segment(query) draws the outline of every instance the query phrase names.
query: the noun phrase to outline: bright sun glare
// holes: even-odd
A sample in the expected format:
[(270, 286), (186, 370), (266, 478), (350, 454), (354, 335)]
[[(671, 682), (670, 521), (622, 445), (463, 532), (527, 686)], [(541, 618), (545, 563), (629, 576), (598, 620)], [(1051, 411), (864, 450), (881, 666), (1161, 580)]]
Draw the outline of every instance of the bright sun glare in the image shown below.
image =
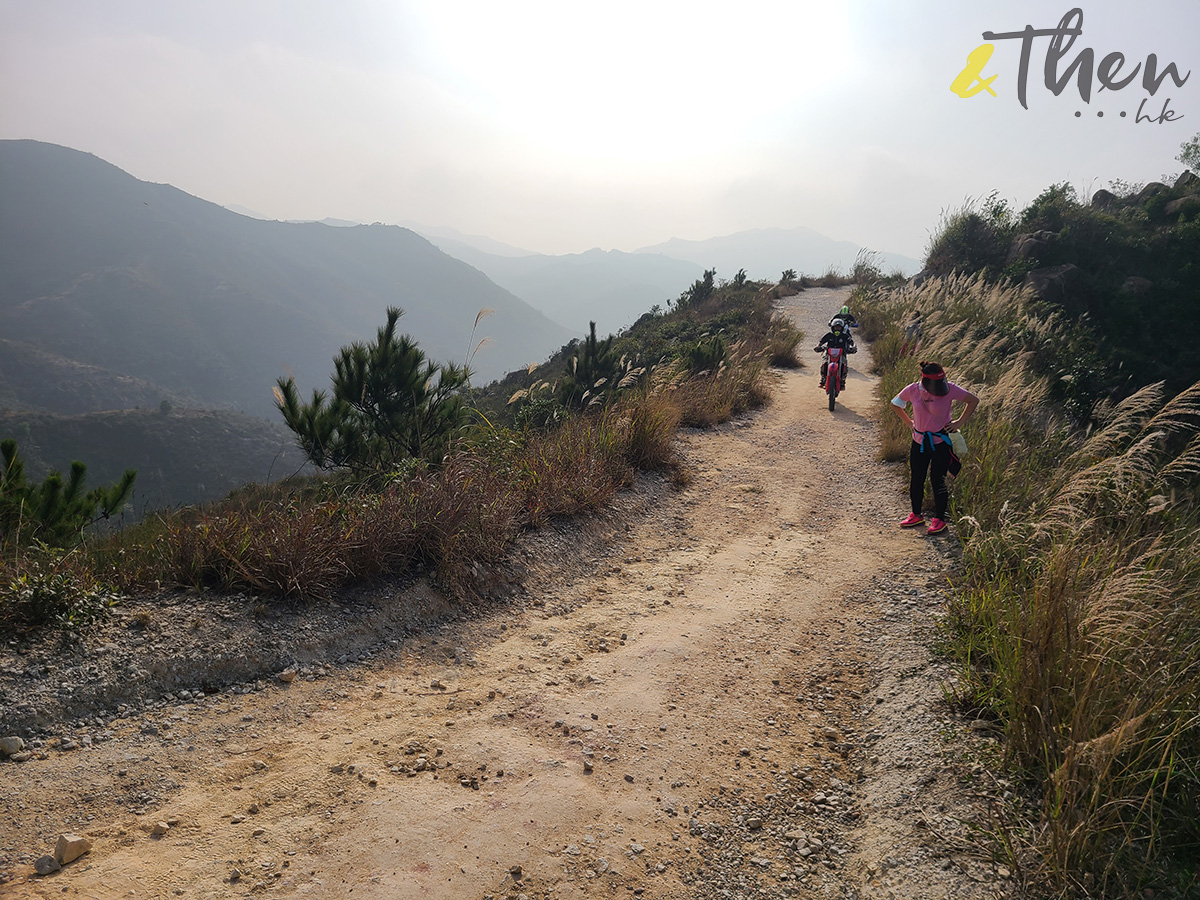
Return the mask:
[(440, 4), (423, 12), (442, 75), (466, 101), (495, 117), (506, 129), (530, 143), (579, 158), (665, 160), (720, 151), (725, 131), (730, 143), (744, 142), (747, 129), (769, 116), (789, 113), (847, 66), (845, 22), (835, 3), (728, 3), (640, 2), (576, 3), (548, 0), (497, 3), (484, 1)]

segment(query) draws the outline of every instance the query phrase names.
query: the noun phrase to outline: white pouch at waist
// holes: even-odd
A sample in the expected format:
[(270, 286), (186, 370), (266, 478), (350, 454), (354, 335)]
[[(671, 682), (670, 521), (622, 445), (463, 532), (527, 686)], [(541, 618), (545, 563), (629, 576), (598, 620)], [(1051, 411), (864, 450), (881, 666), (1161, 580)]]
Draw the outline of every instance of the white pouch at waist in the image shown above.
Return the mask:
[(968, 447), (964, 437), (960, 431), (954, 431), (949, 433), (951, 448), (955, 456), (962, 458), (966, 456), (968, 452)]

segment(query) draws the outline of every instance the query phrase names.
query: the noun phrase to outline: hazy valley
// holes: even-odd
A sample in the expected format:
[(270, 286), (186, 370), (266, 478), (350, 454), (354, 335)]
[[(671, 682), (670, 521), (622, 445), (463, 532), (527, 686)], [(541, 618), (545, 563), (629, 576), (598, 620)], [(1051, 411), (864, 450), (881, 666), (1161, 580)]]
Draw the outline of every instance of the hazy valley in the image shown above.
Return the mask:
[[(0, 149), (0, 410), (5, 410), (5, 435), (17, 437), (33, 473), (65, 469), (75, 457), (89, 462), (97, 479), (132, 465), (145, 472), (137, 488), (142, 507), (219, 498), (237, 478), (266, 479), (294, 469), (275, 460), (290, 434), (281, 427), (271, 390), (277, 376), (293, 376), (302, 394), (328, 388), (333, 356), (342, 346), (373, 337), (389, 304), (405, 309), (400, 325), (432, 360), (470, 364), (476, 387), (545, 359), (596, 322), (600, 335), (621, 331), (652, 307), (666, 308), (708, 267), (724, 279), (737, 274), (739, 257), (773, 278), (786, 268), (817, 274), (836, 266), (848, 271), (860, 248), (802, 229), (746, 232), (706, 241), (676, 241), (630, 253), (598, 250), (559, 256), (537, 254), (451, 229), (429, 229), (429, 239), (406, 227), (344, 222), (283, 222), (254, 218), (250, 210), (231, 211), (167, 185), (146, 183), (88, 153), (35, 141), (2, 141)], [(236, 433), (240, 463), (218, 478), (213, 449)], [(915, 261), (883, 254), (883, 264), (914, 270)], [(129, 428), (117, 459), (109, 435)], [(137, 409), (156, 416), (116, 416)], [(207, 410), (204, 416), (181, 416), (184, 410)]]

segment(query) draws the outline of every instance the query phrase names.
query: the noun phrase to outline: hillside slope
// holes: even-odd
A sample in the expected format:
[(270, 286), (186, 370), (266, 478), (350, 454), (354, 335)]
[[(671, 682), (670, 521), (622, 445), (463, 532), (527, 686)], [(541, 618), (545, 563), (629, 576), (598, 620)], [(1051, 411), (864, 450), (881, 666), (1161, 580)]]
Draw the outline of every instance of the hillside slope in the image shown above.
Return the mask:
[(153, 409), (98, 412), (67, 416), (25, 411), (0, 411), (0, 435), (16, 439), (30, 479), (40, 479), (52, 469), (66, 473), (75, 458), (88, 464), (88, 487), (115, 482), (127, 467), (139, 472), (130, 504), (134, 520), (153, 510), (217, 500), (249, 482), (263, 483), (310, 470), (291, 433), (278, 424), (226, 410)]
[(655, 254), (634, 254), (596, 249), (577, 254), (516, 256), (487, 253), (461, 242), (433, 237), (432, 241), (446, 252), (479, 269), (495, 282), (519, 296), (554, 320), (573, 330), (586, 330), (590, 321), (596, 321), (599, 334), (614, 333), (631, 324), (655, 305), (665, 307), (703, 273), (698, 264)]
[[(0, 143), (0, 334), (49, 355), (157, 386), (165, 394), (192, 395), (203, 405), (229, 407), (259, 416), (274, 416), (271, 386), (278, 375), (293, 374), (302, 390), (327, 387), (333, 354), (350, 341), (371, 339), (391, 304), (407, 310), (402, 325), (433, 359), (462, 362), (468, 354), (476, 312), (485, 307), (495, 311), (477, 334), (494, 340), (473, 359), (479, 383), (546, 356), (574, 336), (469, 266), (451, 258), (408, 229), (378, 225), (345, 228), (252, 220), (168, 186), (143, 182), (89, 154), (35, 141), (4, 141)], [(29, 395), (12, 396), (11, 383), (6, 401), (13, 406), (35, 406)], [(49, 411), (77, 411), (85, 403), (78, 397)], [(55, 377), (51, 366), (34, 377)]]

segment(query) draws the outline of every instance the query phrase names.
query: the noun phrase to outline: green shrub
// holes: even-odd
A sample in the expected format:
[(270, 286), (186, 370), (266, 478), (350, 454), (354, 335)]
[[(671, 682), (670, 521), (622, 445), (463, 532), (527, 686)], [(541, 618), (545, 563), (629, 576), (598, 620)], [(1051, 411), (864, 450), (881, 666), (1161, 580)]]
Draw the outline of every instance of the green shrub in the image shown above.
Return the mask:
[(692, 286), (685, 290), (676, 301), (676, 307), (680, 309), (699, 306), (710, 300), (714, 294), (716, 269), (705, 271), (702, 278), (695, 281)]
[(709, 372), (717, 370), (727, 359), (727, 353), (725, 345), (719, 334), (713, 335), (706, 334), (694, 343), (685, 346), (681, 352), (681, 357), (691, 373)]
[(925, 254), (924, 271), (935, 276), (944, 276), (956, 272), (971, 274), (979, 272), (998, 273), (1004, 266), (1013, 233), (1012, 216), (1006, 204), (993, 193), (982, 201), (968, 200), (957, 210), (943, 213), (939, 226), (931, 238)]
[(34, 556), (24, 556), (9, 565), (0, 564), (0, 634), (29, 630), (47, 626), (74, 627), (93, 621), (121, 599), (120, 595), (96, 582), (78, 556), (57, 554), (43, 548)]
[(613, 335), (601, 340), (597, 338), (596, 323), (592, 320), (588, 335), (577, 353), (570, 358), (562, 379), (558, 397), (564, 406), (578, 409), (604, 402), (604, 398), (616, 389), (620, 362), (617, 354), (613, 349)]
[(566, 407), (557, 399), (551, 396), (543, 396), (532, 399), (521, 405), (516, 416), (517, 427), (523, 430), (532, 429), (543, 430), (551, 428), (560, 423), (568, 411)]

